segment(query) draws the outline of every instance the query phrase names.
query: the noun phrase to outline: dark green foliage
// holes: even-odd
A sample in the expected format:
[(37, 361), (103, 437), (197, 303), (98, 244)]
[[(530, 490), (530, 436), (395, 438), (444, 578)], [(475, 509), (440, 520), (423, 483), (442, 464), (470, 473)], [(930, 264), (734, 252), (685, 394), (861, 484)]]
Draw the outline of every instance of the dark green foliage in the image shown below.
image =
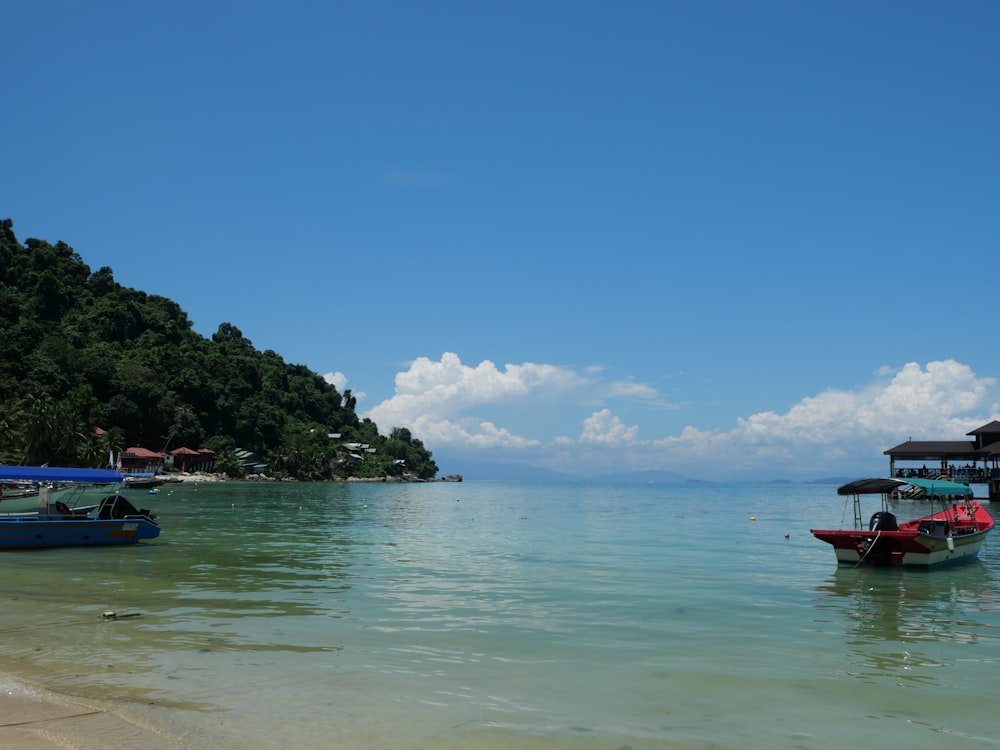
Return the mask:
[[(314, 480), (349, 475), (376, 476), (405, 473), (432, 479), (438, 471), (429, 452), (402, 427), (384, 439), (370, 420), (358, 420), (350, 390), (343, 394), (305, 366), (288, 364), (274, 351), (259, 352), (234, 324), (222, 323), (210, 340), (193, 331), (187, 315), (174, 301), (119, 285), (107, 266), (94, 273), (67, 244), (30, 239), (19, 245), (9, 218), (0, 224), (0, 463), (101, 466), (110, 452), (137, 445), (159, 451), (182, 447), (209, 447), (217, 452), (217, 469), (240, 474), (235, 449), (251, 450), (283, 475)], [(348, 459), (343, 442), (368, 443), (363, 462)]]

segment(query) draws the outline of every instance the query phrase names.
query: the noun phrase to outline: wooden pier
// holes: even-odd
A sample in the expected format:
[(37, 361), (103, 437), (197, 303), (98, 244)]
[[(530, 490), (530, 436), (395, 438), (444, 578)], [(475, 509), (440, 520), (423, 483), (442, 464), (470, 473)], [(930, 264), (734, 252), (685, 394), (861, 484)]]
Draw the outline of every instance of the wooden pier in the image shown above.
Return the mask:
[[(965, 441), (919, 441), (909, 440), (883, 452), (890, 457), (890, 477), (897, 478), (917, 477), (924, 478), (941, 477), (966, 484), (987, 484), (990, 501), (1000, 501), (1000, 422), (993, 421), (966, 434), (972, 439)], [(897, 465), (901, 462), (922, 463), (919, 467)]]

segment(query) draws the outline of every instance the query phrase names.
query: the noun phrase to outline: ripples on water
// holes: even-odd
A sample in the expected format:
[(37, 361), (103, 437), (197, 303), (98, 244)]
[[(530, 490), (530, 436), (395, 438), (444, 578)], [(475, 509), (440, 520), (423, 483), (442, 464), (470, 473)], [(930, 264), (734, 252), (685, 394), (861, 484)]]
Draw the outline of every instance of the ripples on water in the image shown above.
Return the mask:
[[(471, 482), (459, 485), (182, 485), (150, 499), (165, 529), (158, 541), (125, 549), (55, 550), (6, 556), (5, 668), (64, 691), (127, 702), (141, 719), (167, 726), (196, 746), (235, 747), (561, 748), (776, 747), (939, 747), (943, 736), (963, 747), (996, 747), (989, 721), (999, 658), (995, 540), (990, 540), (979, 561), (941, 572), (836, 568), (831, 548), (811, 538), (809, 527), (835, 525), (843, 511), (832, 486), (707, 487), (540, 485)], [(102, 618), (109, 608), (123, 617)]]

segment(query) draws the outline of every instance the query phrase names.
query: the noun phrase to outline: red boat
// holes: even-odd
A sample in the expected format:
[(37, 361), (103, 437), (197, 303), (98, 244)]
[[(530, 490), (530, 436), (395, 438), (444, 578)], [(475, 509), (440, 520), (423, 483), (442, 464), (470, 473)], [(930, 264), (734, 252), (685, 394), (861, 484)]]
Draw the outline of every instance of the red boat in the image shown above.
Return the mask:
[[(854, 528), (836, 530), (812, 529), (811, 533), (817, 538), (832, 545), (839, 563), (879, 565), (884, 566), (904, 565), (928, 568), (975, 557), (994, 524), (994, 518), (981, 503), (973, 498), (972, 490), (966, 485), (944, 480), (870, 478), (851, 482), (838, 488), (838, 495), (847, 496), (853, 500)], [(929, 500), (941, 503), (942, 509), (931, 515), (900, 523), (889, 509), (892, 501), (901, 500)], [(861, 497), (881, 495), (881, 508), (870, 517), (866, 530), (862, 513)]]

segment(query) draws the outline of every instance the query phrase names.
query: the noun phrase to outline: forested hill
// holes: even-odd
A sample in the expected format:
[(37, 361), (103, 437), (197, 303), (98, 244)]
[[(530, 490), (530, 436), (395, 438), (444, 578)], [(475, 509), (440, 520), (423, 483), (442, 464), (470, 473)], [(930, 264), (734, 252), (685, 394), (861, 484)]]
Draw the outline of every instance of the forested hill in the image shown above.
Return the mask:
[[(19, 245), (10, 219), (0, 222), (0, 464), (104, 466), (110, 451), (137, 446), (159, 451), (181, 447), (213, 449), (217, 454), (217, 469), (239, 473), (234, 449), (252, 450), (281, 475), (300, 478), (373, 477), (407, 473), (426, 479), (438, 473), (430, 452), (403, 427), (394, 427), (389, 437), (382, 437), (373, 421), (356, 417), (350, 389), (342, 393), (304, 366), (287, 363), (274, 351), (259, 352), (234, 324), (222, 323), (210, 340), (195, 332), (186, 313), (172, 300), (119, 285), (108, 266), (93, 272), (69, 245), (30, 239)], [(343, 448), (345, 442), (371, 445), (360, 461)]]

